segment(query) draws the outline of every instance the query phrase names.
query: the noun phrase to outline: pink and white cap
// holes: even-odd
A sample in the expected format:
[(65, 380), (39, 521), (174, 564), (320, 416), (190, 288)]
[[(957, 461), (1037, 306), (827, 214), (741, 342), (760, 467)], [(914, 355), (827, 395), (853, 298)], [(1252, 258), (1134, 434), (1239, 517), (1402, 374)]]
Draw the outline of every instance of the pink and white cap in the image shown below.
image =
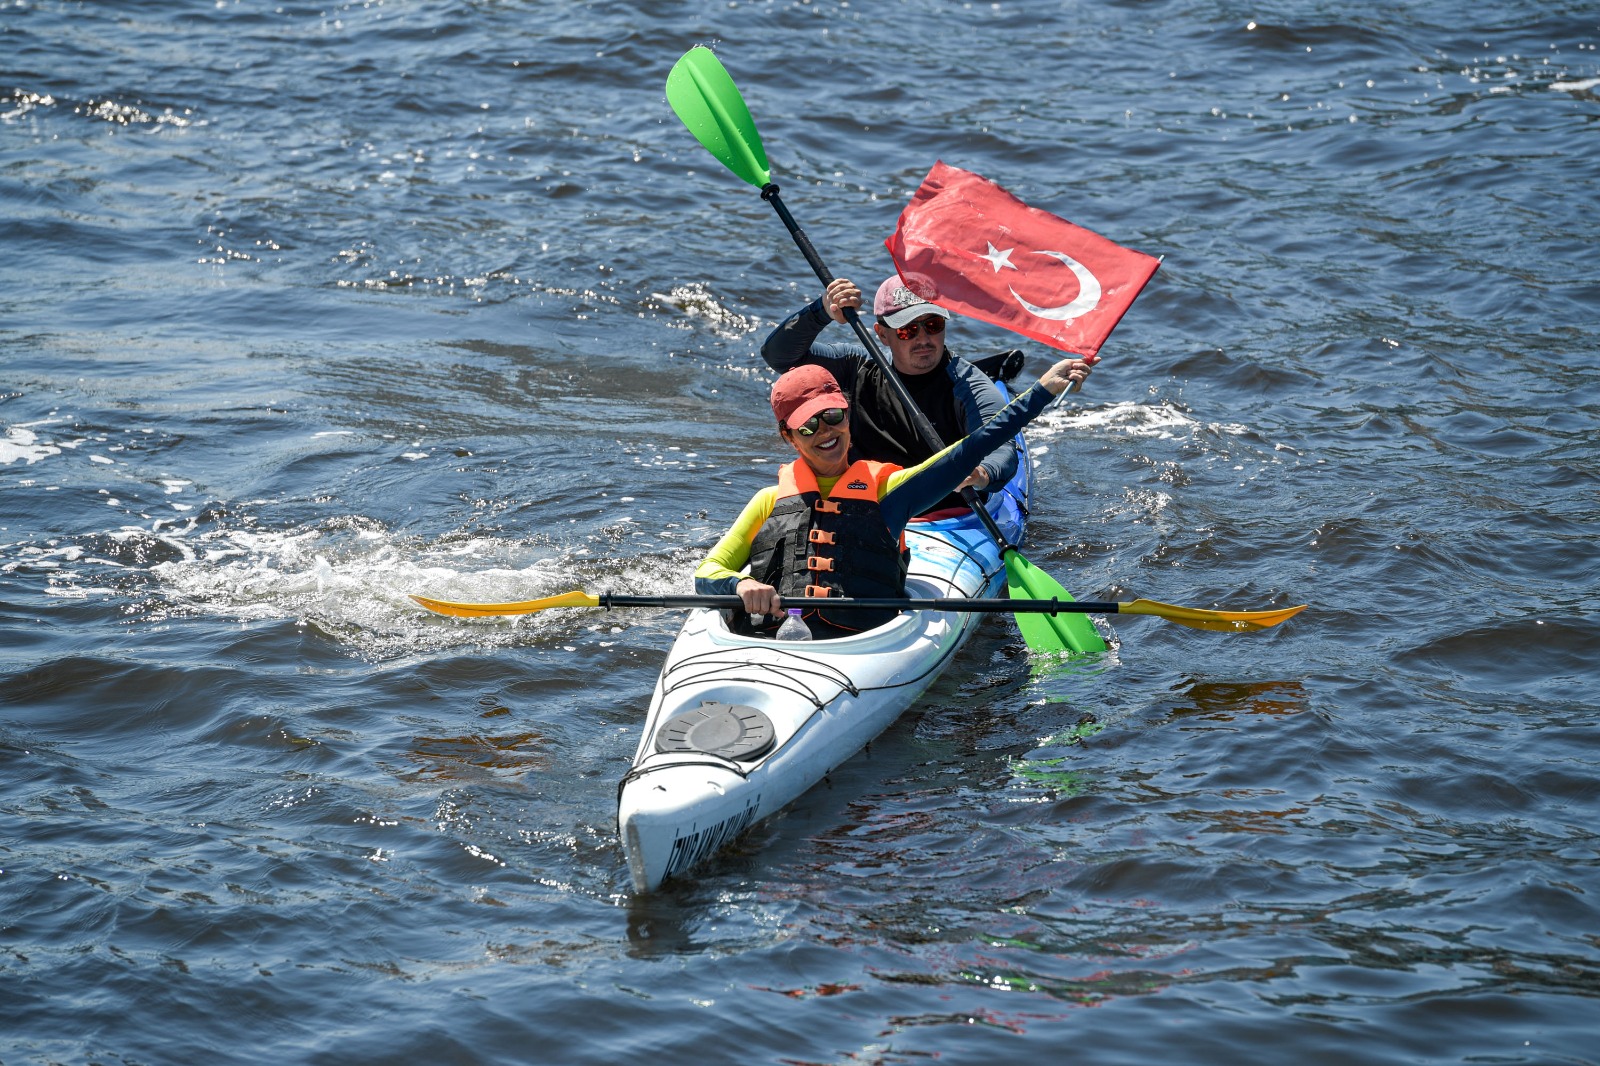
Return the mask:
[(931, 301), (939, 295), (931, 278), (919, 273), (912, 273), (906, 276), (892, 275), (879, 286), (874, 301), (874, 314), (891, 328), (897, 328), (925, 315), (934, 314), (949, 319), (951, 313)]

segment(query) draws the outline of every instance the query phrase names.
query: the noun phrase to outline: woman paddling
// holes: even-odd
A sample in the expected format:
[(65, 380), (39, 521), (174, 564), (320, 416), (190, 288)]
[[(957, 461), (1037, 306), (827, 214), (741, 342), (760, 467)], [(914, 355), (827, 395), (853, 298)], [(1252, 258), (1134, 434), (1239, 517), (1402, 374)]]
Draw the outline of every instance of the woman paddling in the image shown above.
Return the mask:
[(909, 520), (961, 485), (985, 455), (1020, 431), (1058, 395), (1091, 373), (1083, 359), (1065, 359), (1051, 366), (1034, 385), (976, 431), (910, 469), (887, 463), (850, 459), (849, 401), (830, 372), (817, 365), (802, 365), (781, 375), (770, 396), (780, 436), (799, 454), (796, 460), (781, 467), (778, 484), (759, 491), (694, 572), (698, 594), (738, 594), (749, 616), (766, 616), (762, 622), (734, 619), (736, 631), (774, 633), (785, 602), (806, 597), (804, 619), (816, 638), (833, 637), (881, 626), (895, 616), (895, 610), (828, 613), (825, 597), (904, 597), (907, 558), (903, 533)]

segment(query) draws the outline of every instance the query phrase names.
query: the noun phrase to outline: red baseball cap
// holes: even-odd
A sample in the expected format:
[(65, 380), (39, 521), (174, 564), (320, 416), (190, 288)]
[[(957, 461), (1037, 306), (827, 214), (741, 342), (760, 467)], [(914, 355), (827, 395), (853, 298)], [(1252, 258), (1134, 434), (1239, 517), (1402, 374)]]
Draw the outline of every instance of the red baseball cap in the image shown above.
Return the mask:
[(780, 376), (771, 389), (771, 406), (778, 420), (790, 429), (797, 428), (819, 412), (833, 408), (848, 409), (849, 403), (833, 375), (826, 368), (813, 364), (806, 364), (791, 369)]

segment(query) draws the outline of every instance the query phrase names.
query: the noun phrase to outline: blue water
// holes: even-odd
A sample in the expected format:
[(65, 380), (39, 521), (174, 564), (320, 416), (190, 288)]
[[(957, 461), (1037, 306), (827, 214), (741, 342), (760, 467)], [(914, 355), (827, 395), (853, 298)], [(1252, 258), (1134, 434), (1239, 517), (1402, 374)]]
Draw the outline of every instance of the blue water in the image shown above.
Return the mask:
[[(881, 1063), (1600, 1063), (1600, 685), (1596, 685), (1600, 386), (1595, 190), (1600, 184), (1600, 14), (1591, 3), (1231, 4), (752, 0), (706, 8), (568, 2), (0, 3), (0, 1062)], [(952, 671), (874, 745), (688, 885), (633, 899), (615, 829), (615, 795), (679, 614), (553, 610), (512, 623), (456, 624), (421, 613), (407, 592), (468, 600), (689, 589), (688, 572), (777, 462), (759, 340), (818, 285), (771, 209), (692, 140), (664, 102), (666, 71), (696, 43), (712, 43), (750, 102), (786, 201), (834, 272), (872, 284), (891, 269), (881, 243), (925, 171), (941, 158), (1165, 263), (1108, 343), (1090, 387), (1035, 426), (1036, 504), (1025, 553), (1082, 597), (1247, 608), (1310, 603), (1304, 614), (1264, 634), (1203, 633), (1148, 618), (1105, 619), (1111, 652), (1075, 662), (1028, 655), (1010, 619), (987, 619)], [(950, 342), (972, 353), (1013, 346), (1011, 335), (963, 320)]]

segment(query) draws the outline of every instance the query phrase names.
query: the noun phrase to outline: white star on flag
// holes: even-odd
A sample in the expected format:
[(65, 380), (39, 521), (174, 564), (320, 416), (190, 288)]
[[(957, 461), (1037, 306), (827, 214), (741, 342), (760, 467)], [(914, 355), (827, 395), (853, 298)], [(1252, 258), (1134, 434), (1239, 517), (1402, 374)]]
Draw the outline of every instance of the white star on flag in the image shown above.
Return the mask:
[(1014, 248), (1007, 249), (1003, 251), (998, 250), (992, 242), (986, 241), (988, 252), (980, 257), (988, 260), (997, 274), (1002, 267), (1015, 270), (1019, 269), (1009, 261)]

